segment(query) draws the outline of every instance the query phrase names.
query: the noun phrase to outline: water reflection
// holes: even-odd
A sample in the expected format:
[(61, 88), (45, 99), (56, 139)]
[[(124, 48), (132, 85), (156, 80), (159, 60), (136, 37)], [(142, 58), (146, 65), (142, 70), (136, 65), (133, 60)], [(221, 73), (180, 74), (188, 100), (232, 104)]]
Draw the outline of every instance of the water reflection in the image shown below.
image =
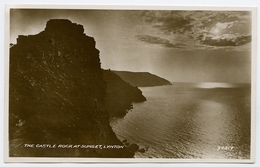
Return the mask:
[[(121, 140), (126, 139), (130, 142), (138, 144), (140, 146), (150, 148), (144, 153), (136, 153), (136, 157), (141, 158), (153, 157), (156, 158), (205, 158), (209, 159), (246, 158), (250, 158), (250, 88), (243, 88), (237, 85), (216, 83), (198, 84), (193, 85), (180, 83), (179, 85), (142, 88), (143, 93), (147, 98), (147, 102), (134, 104), (134, 109), (123, 118), (112, 121), (111, 125), (117, 135)], [(218, 146), (234, 146), (233, 151), (218, 150)], [(222, 89), (213, 89), (217, 87)]]
[(200, 145), (201, 145), (200, 150), (203, 153), (201, 158), (226, 158), (224, 154), (223, 154), (217, 150), (218, 146), (228, 145), (230, 144), (226, 142), (226, 135), (223, 135), (228, 127), (226, 127), (227, 123), (227, 119), (230, 119), (227, 115), (228, 111), (228, 107), (225, 104), (214, 101), (208, 100), (201, 100), (196, 110), (198, 111), (194, 113), (194, 121), (195, 119), (194, 125), (196, 129), (197, 132), (201, 132), (197, 136), (200, 142), (195, 144)]
[(233, 88), (237, 86), (236, 84), (229, 83), (215, 82), (202, 82), (204, 83), (199, 83), (196, 85), (195, 86), (195, 87), (200, 88)]

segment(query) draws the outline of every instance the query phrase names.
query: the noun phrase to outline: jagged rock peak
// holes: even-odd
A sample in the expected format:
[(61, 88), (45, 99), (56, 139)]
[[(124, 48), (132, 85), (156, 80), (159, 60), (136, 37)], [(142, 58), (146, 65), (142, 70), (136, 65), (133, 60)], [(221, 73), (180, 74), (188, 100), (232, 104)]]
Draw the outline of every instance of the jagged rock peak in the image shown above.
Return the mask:
[(76, 34), (83, 34), (84, 30), (83, 26), (79, 24), (73, 23), (69, 20), (67, 19), (52, 19), (48, 21), (46, 25), (45, 31), (57, 31), (64, 32), (62, 31), (70, 32)]
[(59, 41), (63, 43), (62, 45), (71, 45), (68, 47), (73, 47), (71, 46), (72, 44), (79, 45), (84, 45), (84, 47), (90, 49), (92, 48), (92, 50), (94, 49), (98, 52), (99, 52), (95, 47), (95, 41), (93, 37), (88, 36), (84, 33), (84, 29), (82, 25), (73, 22), (67, 19), (52, 19), (48, 21), (47, 21), (45, 29), (37, 34), (33, 35), (18, 35), (17, 42), (18, 46), (19, 44), (26, 45), (38, 45), (39, 42), (41, 46), (46, 41), (52, 44), (57, 44), (58, 42)]

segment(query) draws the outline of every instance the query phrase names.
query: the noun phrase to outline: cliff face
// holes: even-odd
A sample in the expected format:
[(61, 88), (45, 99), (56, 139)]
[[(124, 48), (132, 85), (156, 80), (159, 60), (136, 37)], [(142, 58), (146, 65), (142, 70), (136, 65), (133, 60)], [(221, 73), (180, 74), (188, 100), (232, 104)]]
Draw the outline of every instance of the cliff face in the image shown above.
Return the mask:
[(120, 117), (124, 116), (127, 112), (128, 110), (132, 109), (132, 102), (142, 102), (146, 100), (147, 99), (143, 96), (141, 91), (136, 87), (134, 87), (124, 81), (117, 75), (111, 71), (109, 70), (103, 70), (103, 73), (104, 79), (107, 83), (107, 89), (105, 101), (105, 105), (111, 117)]
[(106, 86), (100, 66), (99, 52), (95, 47), (95, 42), (93, 38), (85, 35), (83, 26), (75, 24), (68, 20), (51, 20), (47, 22), (45, 30), (36, 35), (22, 36), (18, 36), (17, 43), (10, 48), (10, 67), (9, 112), (9, 128), (10, 156), (14, 156), (35, 157), (39, 156), (64, 157), (131, 157), (135, 154), (128, 152), (125, 148), (119, 149), (47, 149), (25, 148), (23, 144), (58, 144), (89, 145), (93, 144), (102, 145), (123, 145), (116, 137), (109, 124), (109, 115), (104, 107), (106, 92)]
[(112, 71), (119, 76), (126, 82), (133, 86), (143, 87), (156, 86), (167, 85), (171, 85), (171, 83), (167, 80), (165, 79), (150, 73), (146, 72), (137, 72), (119, 71)]

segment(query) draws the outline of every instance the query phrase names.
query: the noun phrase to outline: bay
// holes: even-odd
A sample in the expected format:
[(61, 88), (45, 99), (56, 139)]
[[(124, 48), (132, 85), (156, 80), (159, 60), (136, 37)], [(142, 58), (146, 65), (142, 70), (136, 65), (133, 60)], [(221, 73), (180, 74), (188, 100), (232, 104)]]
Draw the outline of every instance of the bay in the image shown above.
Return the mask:
[(251, 110), (250, 85), (246, 84), (220, 83), (173, 83), (173, 85), (140, 88), (147, 99), (145, 102), (133, 104), (133, 110), (129, 111), (124, 118), (112, 118), (110, 124), (117, 136), (121, 141), (126, 139), (129, 143), (135, 143), (146, 150), (145, 153), (137, 152), (135, 158), (182, 158), (195, 159), (199, 158), (204, 159), (250, 159)]

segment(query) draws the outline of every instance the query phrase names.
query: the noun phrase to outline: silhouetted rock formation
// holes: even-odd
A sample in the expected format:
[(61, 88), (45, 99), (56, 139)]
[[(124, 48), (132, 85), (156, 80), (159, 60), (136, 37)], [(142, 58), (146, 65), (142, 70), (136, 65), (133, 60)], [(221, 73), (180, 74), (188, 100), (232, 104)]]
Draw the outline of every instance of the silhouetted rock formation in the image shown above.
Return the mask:
[(103, 70), (103, 75), (104, 79), (107, 83), (107, 89), (105, 101), (105, 105), (111, 117), (120, 117), (124, 116), (127, 112), (128, 110), (132, 109), (132, 102), (142, 102), (146, 100), (147, 99), (143, 96), (141, 91), (136, 87), (134, 87), (124, 81), (117, 75), (109, 70)]
[(10, 48), (10, 78), (9, 101), (9, 124), (10, 156), (37, 157), (133, 157), (134, 153), (125, 148), (117, 149), (106, 149), (92, 148), (88, 149), (72, 148), (59, 148), (53, 149), (47, 148), (25, 148), (23, 144), (60, 144), (83, 145), (124, 145), (117, 138), (109, 124), (109, 115), (103, 104), (108, 101), (106, 96), (106, 86), (100, 66), (99, 52), (95, 47), (95, 42), (93, 38), (85, 35), (83, 27), (68, 20), (51, 20), (47, 22), (45, 30), (36, 35), (22, 36), (18, 36), (17, 43)]
[(158, 76), (155, 75), (148, 72), (138, 72), (120, 71), (111, 71), (113, 72), (119, 76), (126, 82), (132, 85), (132, 86), (145, 87), (156, 86), (167, 85), (171, 85), (171, 83), (167, 80)]

